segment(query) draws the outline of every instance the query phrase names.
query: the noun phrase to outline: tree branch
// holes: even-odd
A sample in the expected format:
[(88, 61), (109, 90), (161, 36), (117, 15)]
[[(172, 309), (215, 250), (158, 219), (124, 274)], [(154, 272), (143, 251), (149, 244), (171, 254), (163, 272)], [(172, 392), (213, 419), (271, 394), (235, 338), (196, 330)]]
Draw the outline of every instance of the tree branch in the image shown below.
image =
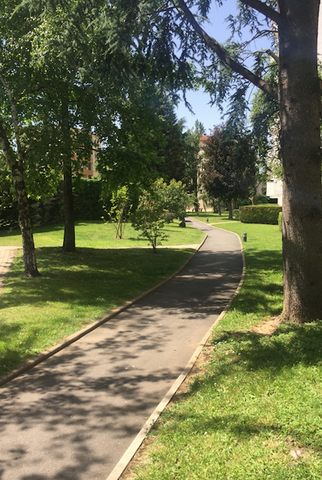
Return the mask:
[(278, 97), (277, 88), (271, 85), (256, 75), (239, 63), (232, 59), (218, 43), (211, 37), (207, 34), (197, 22), (194, 16), (187, 6), (184, 0), (177, 0), (179, 7), (183, 12), (186, 18), (194, 30), (211, 50), (217, 54), (220, 59), (234, 71), (239, 74), (247, 80), (248, 80), (256, 86), (275, 99)]
[(241, 3), (247, 5), (261, 13), (265, 16), (269, 18), (273, 21), (278, 25), (281, 23), (281, 17), (280, 13), (275, 10), (259, 0), (241, 0)]

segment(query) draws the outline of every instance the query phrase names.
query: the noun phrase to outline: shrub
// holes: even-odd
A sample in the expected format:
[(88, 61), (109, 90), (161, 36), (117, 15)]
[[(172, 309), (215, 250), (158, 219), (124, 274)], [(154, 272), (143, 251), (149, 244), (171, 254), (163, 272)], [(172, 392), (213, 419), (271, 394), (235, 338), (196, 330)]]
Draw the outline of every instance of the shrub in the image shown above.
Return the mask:
[(266, 204), (264, 205), (260, 205), (244, 206), (239, 208), (240, 214), (240, 221), (243, 223), (250, 223), (267, 224), (278, 225), (278, 218), (279, 214), (282, 210), (282, 206), (270, 204)]
[(240, 220), (240, 213), (239, 209), (234, 209), (233, 212), (233, 218), (237, 219), (235, 220)]
[(268, 204), (270, 199), (271, 198), (267, 196), (262, 194), (260, 194), (255, 196), (255, 203), (261, 205)]

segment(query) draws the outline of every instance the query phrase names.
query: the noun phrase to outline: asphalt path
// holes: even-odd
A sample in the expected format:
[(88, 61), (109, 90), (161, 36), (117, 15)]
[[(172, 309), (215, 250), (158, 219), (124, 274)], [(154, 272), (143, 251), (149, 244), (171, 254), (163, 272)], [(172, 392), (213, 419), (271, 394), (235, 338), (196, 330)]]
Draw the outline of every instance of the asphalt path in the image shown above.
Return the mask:
[(211, 227), (189, 218), (188, 223), (208, 234), (207, 240), (181, 273), (131, 307), (45, 361), (0, 388), (0, 480), (106, 480), (143, 425), (186, 366), (202, 338), (214, 323), (237, 289), (242, 273), (242, 253), (238, 237), (228, 232)]

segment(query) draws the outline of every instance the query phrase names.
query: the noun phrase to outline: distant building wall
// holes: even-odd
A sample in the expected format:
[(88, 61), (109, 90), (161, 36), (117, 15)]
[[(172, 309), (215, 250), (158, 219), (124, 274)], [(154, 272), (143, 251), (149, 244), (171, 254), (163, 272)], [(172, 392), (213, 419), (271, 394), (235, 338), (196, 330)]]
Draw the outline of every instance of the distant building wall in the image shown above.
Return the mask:
[(267, 181), (266, 190), (267, 188), (266, 195), (269, 196), (272, 200), (276, 199), (278, 204), (282, 206), (283, 193), (282, 182), (281, 180), (274, 178), (271, 179)]

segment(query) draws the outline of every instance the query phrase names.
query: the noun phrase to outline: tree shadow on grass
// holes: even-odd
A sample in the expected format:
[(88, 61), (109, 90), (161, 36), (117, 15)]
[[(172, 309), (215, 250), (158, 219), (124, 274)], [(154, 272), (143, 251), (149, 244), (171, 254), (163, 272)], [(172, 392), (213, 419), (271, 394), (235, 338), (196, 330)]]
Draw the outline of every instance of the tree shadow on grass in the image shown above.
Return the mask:
[(13, 289), (0, 297), (0, 308), (6, 308), (26, 304), (35, 306), (51, 302), (62, 302), (68, 305), (94, 305), (101, 304), (109, 308), (109, 299), (113, 298), (114, 304), (119, 304), (136, 296), (173, 272), (174, 267), (183, 263), (190, 255), (192, 250), (178, 251), (164, 250), (154, 257), (152, 250), (133, 249), (127, 250), (107, 250), (83, 248), (72, 254), (65, 254), (60, 248), (38, 248), (38, 265), (42, 275), (36, 278), (29, 279), (24, 276), (22, 259), (9, 274), (6, 280), (6, 286)]
[[(239, 352), (239, 361), (247, 364), (246, 368), (253, 371), (264, 369), (272, 369), (276, 372), (287, 367), (292, 367), (298, 364), (311, 365), (317, 365), (321, 366), (322, 354), (322, 321), (317, 321), (313, 323), (300, 325), (296, 324), (288, 323), (281, 324), (271, 336), (261, 335), (250, 331), (246, 332), (238, 331), (224, 331), (216, 333), (212, 341), (215, 350), (217, 346), (223, 343), (229, 346), (229, 344), (242, 344), (243, 348)], [(226, 369), (230, 364), (229, 360), (222, 368), (220, 375), (226, 374)]]
[[(322, 321), (318, 321), (313, 324), (301, 325), (281, 324), (271, 336), (257, 334), (250, 331), (225, 331), (215, 332), (212, 340), (214, 355), (193, 380), (187, 393), (183, 394), (188, 406), (178, 404), (164, 413), (163, 418), (171, 420), (167, 426), (166, 434), (169, 438), (180, 427), (186, 440), (191, 436), (209, 434), (223, 434), (223, 438), (245, 444), (243, 448), (256, 448), (263, 450), (262, 457), (270, 455), (269, 447), (265, 450), (265, 439), (270, 438), (274, 445), (289, 456), (292, 447), (297, 446), (307, 449), (319, 456), (321, 451), (321, 426), (319, 393), (322, 385), (317, 381), (322, 364)], [(296, 383), (289, 385), (291, 378), (296, 378)], [(307, 478), (297, 476), (293, 478)]]

